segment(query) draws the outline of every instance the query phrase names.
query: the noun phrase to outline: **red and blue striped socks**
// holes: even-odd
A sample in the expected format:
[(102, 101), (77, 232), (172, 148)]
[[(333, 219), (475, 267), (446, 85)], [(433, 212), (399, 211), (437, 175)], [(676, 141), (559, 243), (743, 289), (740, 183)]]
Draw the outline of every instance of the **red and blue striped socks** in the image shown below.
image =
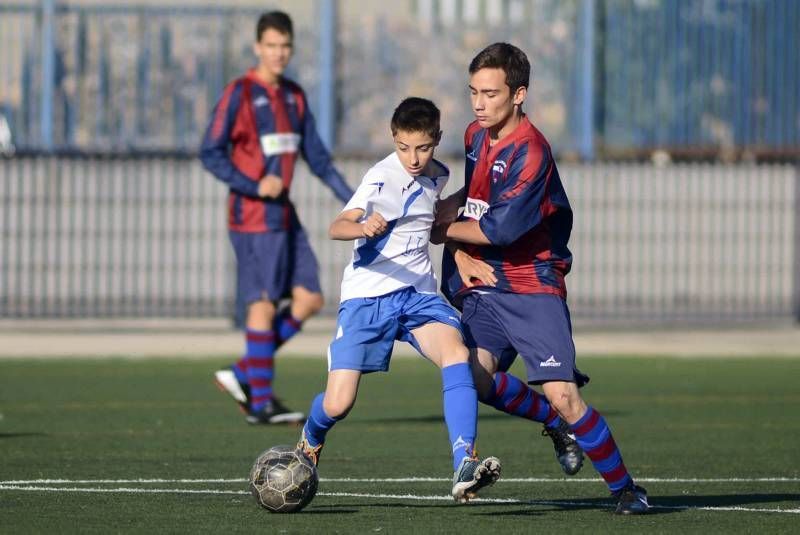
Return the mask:
[(494, 376), (493, 391), (490, 398), (482, 401), (500, 411), (530, 420), (543, 423), (549, 428), (557, 427), (560, 423), (560, 418), (544, 396), (532, 389), (525, 383), (513, 375), (498, 371)]
[(604, 418), (590, 406), (586, 413), (574, 424), (570, 426), (580, 447), (591, 460), (595, 468), (604, 479), (612, 493), (633, 485), (633, 480), (629, 474), (622, 459), (621, 454), (614, 440), (610, 430)]
[(250, 387), (251, 401), (251, 412), (257, 412), (273, 399), (272, 384), (274, 377), (274, 355), (276, 347), (274, 331), (262, 331), (246, 329), (246, 378)]

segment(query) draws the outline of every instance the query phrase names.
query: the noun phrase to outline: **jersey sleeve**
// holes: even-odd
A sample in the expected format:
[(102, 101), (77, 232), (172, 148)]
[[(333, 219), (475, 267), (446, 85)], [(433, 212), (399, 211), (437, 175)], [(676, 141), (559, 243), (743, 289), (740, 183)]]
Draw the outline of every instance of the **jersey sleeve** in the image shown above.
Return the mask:
[(552, 167), (552, 157), (542, 145), (531, 143), (523, 144), (515, 155), (500, 190), (479, 222), (482, 231), (493, 245), (504, 246), (511, 244), (542, 221), (542, 212), (550, 171)]
[(239, 171), (233, 163), (230, 157), (231, 134), (241, 102), (241, 84), (232, 83), (226, 89), (214, 108), (212, 115), (201, 144), (199, 157), (204, 167), (218, 179), (228, 185), (230, 189), (249, 197), (258, 197), (258, 182), (251, 179)]
[[(318, 135), (315, 118), (305, 101), (305, 111), (303, 115), (301, 150), (303, 156), (312, 171), (321, 181), (327, 185), (342, 202), (347, 203), (353, 194), (352, 190), (335, 167), (330, 153)], [(301, 98), (306, 99), (304, 92)]]

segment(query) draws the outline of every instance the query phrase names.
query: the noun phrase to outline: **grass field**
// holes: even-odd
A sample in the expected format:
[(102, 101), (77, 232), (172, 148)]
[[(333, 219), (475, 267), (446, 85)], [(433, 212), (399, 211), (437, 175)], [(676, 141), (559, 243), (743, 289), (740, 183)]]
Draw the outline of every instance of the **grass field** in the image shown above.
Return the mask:
[[(593, 377), (583, 395), (608, 418), (629, 469), (649, 491), (653, 514), (641, 517), (612, 516), (607, 491), (589, 464), (573, 480), (562, 477), (548, 439), (539, 436), (539, 427), (482, 407), (479, 425), (479, 451), (502, 459), (505, 478), (483, 495), (487, 500), (460, 507), (449, 501), (450, 459), (441, 411), (438, 372), (420, 359), (397, 359), (390, 373), (367, 376), (355, 411), (332, 431), (322, 459), (320, 493), (307, 509), (296, 515), (274, 515), (260, 509), (246, 490), (245, 479), (254, 457), (269, 445), (295, 443), (299, 427), (248, 427), (230, 399), (211, 386), (211, 372), (224, 363), (218, 359), (188, 360), (0, 361), (0, 532), (258, 532), (281, 533), (413, 532), (489, 533), (562, 532), (797, 532), (800, 528), (800, 360), (761, 358), (728, 360), (584, 358), (580, 367)], [(279, 388), (288, 405), (304, 410), (324, 384), (325, 360), (292, 358), (279, 361)]]

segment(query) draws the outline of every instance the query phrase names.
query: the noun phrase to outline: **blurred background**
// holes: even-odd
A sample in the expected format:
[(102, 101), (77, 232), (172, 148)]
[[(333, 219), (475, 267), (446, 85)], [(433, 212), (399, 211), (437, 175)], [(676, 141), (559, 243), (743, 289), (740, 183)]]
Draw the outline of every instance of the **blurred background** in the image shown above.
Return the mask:
[[(485, 45), (503, 39), (524, 49), (532, 62), (532, 87), (526, 110), (551, 143), (576, 216), (570, 247), (576, 260), (567, 281), (574, 320), (599, 325), (731, 326), (756, 323), (792, 323), (800, 318), (800, 3), (793, 0), (397, 0), (389, 3), (358, 0), (229, 1), (217, 6), (197, 1), (10, 1), (0, 7), (0, 318), (233, 318), (236, 313), (235, 272), (226, 226), (225, 187), (204, 171), (195, 156), (212, 108), (225, 85), (254, 63), (251, 48), (258, 14), (273, 7), (287, 11), (295, 21), (295, 55), (288, 74), (306, 88), (322, 136), (333, 149), (338, 166), (354, 186), (371, 164), (392, 150), (387, 122), (395, 105), (408, 94), (432, 98), (442, 109), (445, 134), (438, 156), (452, 167), (451, 190), (463, 185), (462, 132), (471, 119), (467, 86), (467, 63)], [(336, 315), (341, 271), (349, 258), (351, 245), (327, 240), (327, 226), (341, 205), (301, 163), (291, 193), (319, 257), (327, 316)]]

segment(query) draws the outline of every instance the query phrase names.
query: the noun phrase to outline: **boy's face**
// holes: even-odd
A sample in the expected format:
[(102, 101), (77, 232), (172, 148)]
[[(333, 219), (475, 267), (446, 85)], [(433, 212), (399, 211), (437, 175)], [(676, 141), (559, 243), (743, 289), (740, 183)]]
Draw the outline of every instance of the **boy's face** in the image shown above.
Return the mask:
[(526, 95), (526, 88), (521, 87), (512, 95), (510, 88), (506, 83), (506, 74), (501, 68), (483, 68), (470, 75), (469, 87), (473, 112), (481, 128), (490, 128), (504, 124), (515, 114), (515, 105), (521, 105)]
[(267, 28), (261, 35), (260, 40), (254, 44), (253, 49), (255, 54), (259, 60), (259, 66), (268, 73), (275, 77), (282, 75), (288, 64), (292, 55), (293, 45), (291, 35), (283, 33), (273, 28)]
[(398, 130), (393, 137), (395, 145), (395, 151), (399, 158), (405, 170), (412, 176), (418, 176), (423, 173), (426, 167), (433, 157), (435, 148), (438, 144), (441, 136), (441, 132), (434, 138), (427, 133), (418, 131), (412, 132), (402, 130)]

